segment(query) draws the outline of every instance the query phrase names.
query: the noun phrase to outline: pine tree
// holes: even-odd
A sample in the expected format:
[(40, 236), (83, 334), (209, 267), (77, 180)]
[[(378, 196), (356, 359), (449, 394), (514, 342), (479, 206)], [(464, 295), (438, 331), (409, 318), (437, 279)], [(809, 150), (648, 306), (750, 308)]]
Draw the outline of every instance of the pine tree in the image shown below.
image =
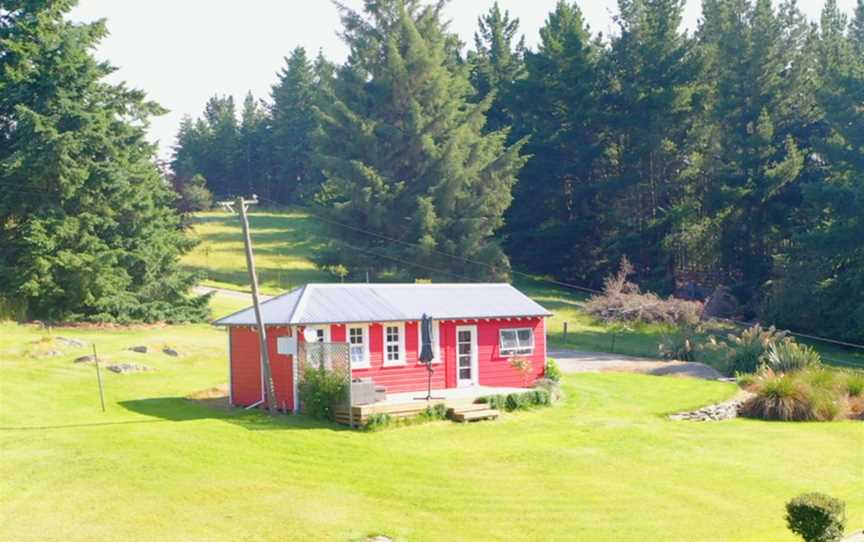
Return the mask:
[(813, 66), (809, 52), (810, 30), (792, 1), (783, 3), (776, 13), (770, 0), (758, 0), (753, 5), (747, 0), (705, 0), (704, 20), (698, 36), (710, 61), (705, 80), (712, 88), (709, 119), (711, 134), (701, 166), (708, 181), (704, 187), (702, 214), (715, 222), (702, 231), (719, 234), (702, 239), (705, 246), (713, 241), (720, 265), (734, 275), (740, 273), (742, 282), (738, 292), (746, 300), (757, 294), (771, 276), (773, 254), (789, 237), (790, 225), (796, 217), (800, 202), (807, 143), (817, 118), (809, 73)]
[(691, 41), (679, 31), (684, 7), (684, 0), (619, 0), (618, 32), (611, 40), (610, 63), (609, 118), (614, 160), (610, 181), (614, 188), (608, 196), (609, 212), (616, 214), (616, 228), (606, 245), (610, 247), (609, 259), (616, 262), (625, 254), (633, 263), (643, 279), (669, 280), (669, 269), (674, 268), (673, 255), (664, 249), (663, 241), (671, 232), (676, 210), (686, 192), (688, 165), (693, 161), (694, 143), (693, 125), (699, 114), (694, 105), (700, 93), (701, 64)]
[(207, 316), (207, 299), (188, 295), (194, 277), (179, 270), (178, 257), (192, 246), (179, 228), (179, 217), (171, 207), (174, 197), (154, 165), (154, 148), (144, 137), (148, 118), (164, 111), (140, 91), (103, 81), (114, 68), (93, 58), (92, 50), (106, 32), (104, 23), (74, 24), (64, 19), (74, 2), (57, 0), (25, 1), (6, 1), (0, 13), (0, 156), (0, 295), (23, 307), (26, 317), (52, 320), (131, 321), (193, 321)]
[(606, 263), (603, 241), (610, 226), (603, 193), (608, 169), (607, 119), (603, 110), (607, 85), (601, 66), (605, 63), (605, 53), (598, 39), (594, 39), (578, 7), (561, 0), (540, 31), (541, 40), (537, 51), (526, 53), (526, 78), (517, 83), (515, 91), (516, 109), (519, 113), (515, 130), (531, 137), (525, 151), (531, 158), (520, 175), (514, 194), (514, 203), (507, 216), (507, 252), (522, 265), (537, 271), (580, 281), (599, 280)]
[(526, 50), (524, 36), (517, 39), (519, 19), (511, 19), (508, 11), (502, 12), (496, 1), (487, 13), (478, 18), (478, 30), (474, 33), (475, 50), (469, 53), (468, 61), (471, 66), (471, 82), (477, 93), (476, 100), (482, 100), (494, 91), (495, 98), (487, 113), (486, 131), (495, 131), (509, 127), (513, 124), (512, 101), (513, 85), (524, 76), (524, 56)]
[[(327, 263), (340, 263), (359, 273), (370, 267), (451, 279), (461, 276), (503, 278), (509, 273), (508, 261), (492, 236), (502, 226), (502, 216), (511, 201), (511, 186), (524, 160), (519, 154), (522, 142), (506, 147), (504, 132), (483, 133), (489, 99), (473, 105), (467, 66), (458, 62), (457, 40), (447, 32), (441, 18), (442, 4), (426, 5), (419, 0), (366, 0), (364, 15), (342, 7), (343, 37), (351, 51), (347, 62), (339, 71), (332, 100), (322, 106), (323, 131), (319, 157), (327, 180), (318, 199), (328, 204), (336, 220), (373, 233), (378, 237), (339, 227), (333, 233), (341, 241), (330, 254)], [(483, 266), (444, 256), (442, 252), (481, 261)]]
[(814, 181), (805, 187), (803, 206), (809, 219), (799, 225), (787, 251), (782, 255), (783, 273), (772, 285), (766, 316), (777, 324), (854, 341), (864, 341), (864, 197), (864, 57), (856, 52), (854, 21), (847, 29), (846, 19), (833, 0), (828, 0), (824, 7), (820, 25), (817, 97), (823, 114), (822, 130), (814, 140), (814, 154), (818, 157), (813, 172)]
[(244, 99), (238, 135), (238, 147), (235, 151), (236, 169), (237, 173), (236, 192), (242, 194), (255, 194), (271, 198), (268, 165), (268, 151), (266, 147), (268, 134), (266, 112), (249, 91)]
[(291, 203), (305, 199), (316, 191), (322, 180), (312, 163), (313, 153), (313, 141), (318, 125), (315, 109), (317, 96), (316, 85), (316, 69), (327, 70), (326, 60), (320, 54), (314, 67), (309, 61), (305, 49), (298, 47), (285, 59), (286, 65), (279, 74), (279, 79), (272, 89), (270, 152), (272, 163), (273, 198), (282, 203)]

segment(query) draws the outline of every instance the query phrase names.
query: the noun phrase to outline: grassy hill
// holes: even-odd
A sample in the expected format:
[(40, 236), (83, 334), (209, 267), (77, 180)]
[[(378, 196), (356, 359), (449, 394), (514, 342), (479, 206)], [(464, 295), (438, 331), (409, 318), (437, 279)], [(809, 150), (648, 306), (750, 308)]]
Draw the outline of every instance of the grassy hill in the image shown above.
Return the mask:
[[(338, 278), (315, 267), (310, 258), (325, 242), (325, 227), (315, 217), (299, 208), (288, 211), (253, 212), (249, 217), (261, 289), (265, 293), (276, 294), (310, 282), (335, 282)], [(623, 354), (650, 357), (657, 357), (659, 341), (668, 329), (659, 325), (639, 325), (630, 331), (616, 333), (608, 326), (597, 324), (581, 310), (586, 295), (579, 291), (563, 288), (542, 279), (516, 275), (514, 284), (555, 314), (548, 321), (548, 334), (551, 347), (604, 352), (613, 351)], [(194, 220), (193, 231), (200, 241), (196, 249), (184, 258), (184, 265), (205, 275), (204, 284), (229, 289), (249, 290), (249, 285), (243, 249), (242, 234), (237, 216), (223, 212), (199, 213)], [(864, 353), (813, 343), (829, 361), (837, 365), (864, 367)], [(213, 315), (220, 316), (249, 305), (246, 301), (216, 296)], [(563, 331), (565, 321), (569, 326), (566, 342)]]

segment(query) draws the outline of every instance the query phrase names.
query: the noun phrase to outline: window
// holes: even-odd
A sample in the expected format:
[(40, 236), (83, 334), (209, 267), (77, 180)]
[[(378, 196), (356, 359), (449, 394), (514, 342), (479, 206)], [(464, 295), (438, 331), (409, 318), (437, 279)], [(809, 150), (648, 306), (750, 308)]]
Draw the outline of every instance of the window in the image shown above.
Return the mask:
[(368, 328), (365, 326), (348, 327), (348, 338), (351, 367), (369, 367), (368, 333)]
[[(432, 330), (432, 335), (433, 357), (432, 363), (440, 363), (441, 359), (440, 351), (439, 330), (439, 322), (434, 320), (433, 319)], [(422, 321), (417, 323), (418, 334), (417, 349), (417, 358), (419, 363), (419, 358), (422, 347)]]
[(330, 343), (330, 326), (310, 326), (307, 328), (315, 333), (314, 343), (319, 343), (318, 348), (313, 348), (311, 344), (307, 345), (306, 350), (307, 361), (314, 366), (320, 366), (329, 368), (331, 364), (331, 360), (330, 349), (322, 343)]
[(534, 344), (533, 329), (529, 328), (521, 328), (517, 329), (501, 329), (499, 333), (500, 340), (499, 345), (501, 355), (517, 355), (532, 354), (534, 349)]
[(405, 360), (404, 349), (404, 329), (402, 324), (384, 324), (384, 365), (397, 365), (404, 364)]

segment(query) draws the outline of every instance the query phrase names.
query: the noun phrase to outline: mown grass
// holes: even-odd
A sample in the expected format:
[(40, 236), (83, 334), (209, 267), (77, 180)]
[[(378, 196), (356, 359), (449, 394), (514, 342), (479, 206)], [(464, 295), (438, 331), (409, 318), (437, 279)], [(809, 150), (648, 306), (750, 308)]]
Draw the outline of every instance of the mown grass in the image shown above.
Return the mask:
[[(372, 433), (354, 432), (299, 416), (270, 419), (258, 412), (214, 410), (185, 399), (186, 394), (226, 382), (227, 339), (223, 330), (196, 325), (130, 330), (54, 329), (51, 334), (95, 342), (102, 357), (148, 364), (154, 372), (119, 375), (103, 371), (108, 412), (100, 413), (94, 367), (71, 362), (90, 348), (63, 348), (60, 356), (38, 357), (49, 345), (40, 341), (49, 332), (34, 326), (0, 325), (0, 540), (353, 540), (378, 532), (403, 540), (795, 540), (783, 525), (784, 502), (803, 491), (822, 491), (846, 500), (850, 528), (864, 527), (864, 472), (864, 427), (860, 422), (782, 423), (745, 420), (705, 424), (667, 421), (663, 415), (722, 400), (736, 392), (732, 384), (626, 374), (581, 374), (563, 378), (568, 400), (551, 408), (503, 416), (499, 421), (467, 425), (439, 422)], [(138, 344), (174, 346), (185, 355), (175, 359), (160, 353), (134, 354), (124, 349)]]

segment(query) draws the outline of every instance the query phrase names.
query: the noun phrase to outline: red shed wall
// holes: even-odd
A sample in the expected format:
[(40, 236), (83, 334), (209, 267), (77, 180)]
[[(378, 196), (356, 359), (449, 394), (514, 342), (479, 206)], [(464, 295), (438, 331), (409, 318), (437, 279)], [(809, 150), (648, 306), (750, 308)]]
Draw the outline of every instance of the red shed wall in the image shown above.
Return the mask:
[[(456, 387), (456, 327), (464, 325), (476, 326), (477, 332), (479, 386), (516, 387), (530, 386), (538, 378), (542, 377), (545, 369), (546, 349), (545, 323), (543, 317), (517, 320), (492, 320), (448, 321), (441, 324), (442, 354), (445, 358), (446, 370), (446, 387)], [(534, 331), (534, 354), (518, 356), (530, 360), (532, 364), (531, 376), (527, 382), (523, 382), (521, 375), (509, 364), (510, 357), (501, 356), (499, 349), (499, 331), (503, 329), (532, 327)]]
[[(543, 317), (526, 319), (496, 320), (444, 321), (439, 324), (442, 362), (433, 364), (432, 389), (456, 387), (456, 327), (462, 325), (472, 325), (477, 327), (479, 386), (520, 387), (533, 384), (534, 380), (542, 376), (545, 369), (546, 349), (545, 325)], [(396, 366), (385, 366), (383, 352), (383, 324), (377, 323), (369, 324), (370, 367), (354, 369), (352, 373), (355, 378), (369, 377), (392, 393), (425, 390), (427, 385), (427, 367), (419, 362), (418, 328), (419, 322), (404, 322), (405, 334), (406, 364)], [(532, 361), (532, 371), (529, 380), (525, 383), (520, 374), (509, 365), (509, 357), (501, 356), (499, 350), (499, 329), (533, 327), (535, 347), (533, 354), (522, 356)], [(335, 324), (330, 326), (330, 340), (334, 342), (345, 342), (347, 337), (346, 324)], [(301, 327), (298, 340), (303, 340)]]
[[(259, 342), (257, 331), (250, 327), (231, 326), (229, 329), (231, 350), (230, 354), (231, 388), (231, 403), (238, 406), (247, 406), (262, 400), (262, 383)], [(276, 347), (277, 337), (291, 336), (290, 328), (286, 326), (267, 326), (268, 353), (275, 387), (277, 407), (283, 410), (293, 410), (294, 401), (293, 364), (292, 356), (279, 354)]]
[[(421, 390), (425, 390), (427, 386), (427, 370), (425, 365), (420, 363), (418, 357), (418, 322), (404, 322), (406, 359), (405, 365), (391, 366), (384, 366), (383, 343), (383, 324), (377, 323), (369, 324), (369, 335), (370, 367), (355, 369), (351, 372), (355, 378), (372, 378), (377, 384), (386, 388), (388, 393), (395, 393)], [(347, 329), (345, 324), (335, 324), (330, 326), (330, 338), (332, 342), (343, 342), (347, 340)], [(444, 388), (444, 363), (433, 364), (434, 371), (432, 381), (433, 389)], [(302, 327), (297, 337), (303, 341)]]

